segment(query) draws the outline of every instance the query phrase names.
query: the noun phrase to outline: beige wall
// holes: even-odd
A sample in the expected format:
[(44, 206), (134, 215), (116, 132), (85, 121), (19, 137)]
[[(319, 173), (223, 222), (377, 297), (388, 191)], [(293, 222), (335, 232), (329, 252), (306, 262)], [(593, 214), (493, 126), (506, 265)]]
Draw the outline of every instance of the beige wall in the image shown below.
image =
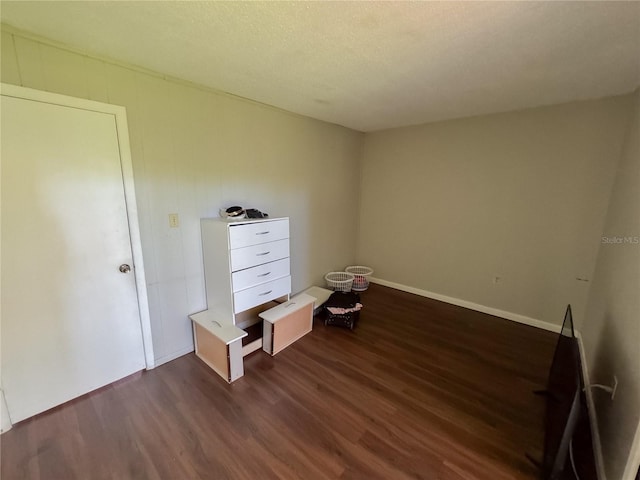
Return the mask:
[(357, 255), (358, 262), (373, 267), (377, 278), (531, 319), (554, 324), (560, 324), (567, 303), (571, 303), (578, 320), (583, 315), (589, 283), (575, 278), (590, 279), (593, 272), (609, 196), (630, 112), (628, 95), (597, 101), (582, 102), (376, 132), (365, 137), (362, 171), (360, 228)]
[[(218, 216), (219, 207), (235, 204), (258, 208), (275, 216), (290, 216), (291, 234), (293, 291), (299, 291), (313, 284), (322, 285), (324, 273), (354, 263), (357, 222), (352, 215), (336, 214), (346, 208), (357, 208), (359, 171), (362, 135), (345, 128), (302, 117), (145, 72), (71, 52), (5, 29), (2, 34), (2, 82), (125, 106), (128, 114), (134, 171), (152, 322), (155, 357), (160, 363), (192, 350), (192, 335), (187, 315), (205, 308), (199, 224), (199, 217)], [(180, 227), (172, 230), (168, 225), (168, 213), (180, 214)]]
[[(640, 422), (640, 89), (634, 96), (634, 115), (628, 134), (612, 192), (596, 266), (594, 278), (590, 291), (585, 321), (581, 327), (584, 348), (592, 383), (611, 385), (615, 374), (618, 379), (618, 386), (614, 399), (604, 391), (593, 389), (592, 394), (597, 415), (607, 480), (622, 480), (626, 461)], [(640, 444), (636, 443), (625, 480), (635, 479), (640, 459)]]

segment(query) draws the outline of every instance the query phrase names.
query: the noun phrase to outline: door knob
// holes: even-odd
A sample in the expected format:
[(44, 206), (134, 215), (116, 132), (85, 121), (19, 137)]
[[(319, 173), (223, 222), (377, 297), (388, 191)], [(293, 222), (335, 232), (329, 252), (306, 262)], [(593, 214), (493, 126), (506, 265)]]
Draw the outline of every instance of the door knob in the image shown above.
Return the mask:
[(126, 264), (121, 264), (119, 268), (119, 271), (123, 273), (128, 273), (132, 270), (131, 269), (130, 265)]

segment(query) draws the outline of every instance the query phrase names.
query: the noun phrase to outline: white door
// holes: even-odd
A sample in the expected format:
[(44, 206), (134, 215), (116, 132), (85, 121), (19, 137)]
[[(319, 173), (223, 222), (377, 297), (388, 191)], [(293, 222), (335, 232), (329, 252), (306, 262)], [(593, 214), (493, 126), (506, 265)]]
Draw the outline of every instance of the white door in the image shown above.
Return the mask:
[(2, 198), (1, 233), (1, 378), (11, 421), (17, 422), (145, 368), (145, 357), (125, 198), (117, 127), (114, 114), (3, 95), (1, 106), (1, 194)]

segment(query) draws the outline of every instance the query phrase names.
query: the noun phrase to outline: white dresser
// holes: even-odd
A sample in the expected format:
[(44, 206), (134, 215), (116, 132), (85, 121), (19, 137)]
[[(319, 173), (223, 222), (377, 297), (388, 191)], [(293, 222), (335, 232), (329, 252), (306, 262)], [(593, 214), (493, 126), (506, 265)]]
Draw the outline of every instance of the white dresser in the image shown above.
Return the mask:
[(258, 321), (251, 315), (242, 313), (276, 299), (287, 300), (291, 290), (289, 250), (289, 218), (243, 220), (231, 222), (217, 218), (201, 220), (203, 253), (208, 309), (214, 309), (220, 313), (227, 312), (223, 321), (245, 328)]
[[(217, 218), (201, 219), (201, 226), (207, 310), (190, 316), (194, 323), (196, 354), (230, 382), (243, 375), (242, 357), (262, 347), (262, 328), (255, 328), (256, 338), (252, 338), (252, 326), (260, 327), (261, 320), (258, 314), (288, 300), (291, 290), (289, 247), (289, 218), (247, 219), (233, 221)], [(226, 346), (226, 355), (210, 355), (208, 350), (219, 352), (218, 346), (210, 348), (203, 342), (211, 340), (202, 338), (205, 333), (215, 336), (216, 345)], [(243, 343), (240, 351), (239, 342)]]

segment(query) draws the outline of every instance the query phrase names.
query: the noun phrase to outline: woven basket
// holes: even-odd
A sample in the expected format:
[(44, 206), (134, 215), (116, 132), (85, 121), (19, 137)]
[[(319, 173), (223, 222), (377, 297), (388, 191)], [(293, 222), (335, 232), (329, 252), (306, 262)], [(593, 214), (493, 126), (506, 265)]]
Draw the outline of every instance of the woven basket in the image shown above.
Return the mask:
[(369, 267), (363, 266), (349, 266), (345, 268), (345, 272), (349, 273), (354, 274), (354, 280), (352, 286), (352, 290), (360, 292), (368, 289), (369, 283), (369, 277), (373, 274), (373, 270)]
[(346, 272), (330, 272), (325, 275), (325, 280), (328, 288), (332, 290), (337, 291), (349, 292), (351, 291), (355, 276), (354, 274)]

